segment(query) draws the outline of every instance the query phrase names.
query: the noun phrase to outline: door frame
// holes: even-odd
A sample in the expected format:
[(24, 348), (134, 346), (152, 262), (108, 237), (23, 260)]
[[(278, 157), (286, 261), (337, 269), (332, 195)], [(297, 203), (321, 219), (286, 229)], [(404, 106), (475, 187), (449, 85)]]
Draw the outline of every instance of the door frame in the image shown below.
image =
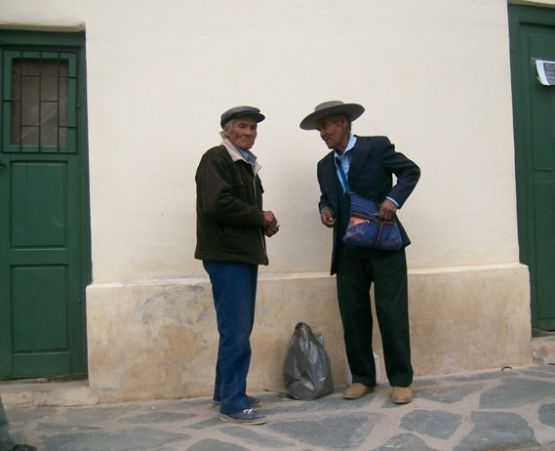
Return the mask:
[[(79, 281), (81, 310), (81, 322), (75, 333), (81, 335), (82, 345), (79, 349), (74, 349), (75, 363), (72, 375), (82, 375), (87, 373), (87, 342), (86, 319), (86, 288), (92, 281), (91, 235), (88, 144), (88, 131), (86, 75), (86, 41), (84, 32), (63, 32), (29, 31), (6, 29), (0, 29), (0, 45), (5, 49), (27, 50), (30, 48), (34, 49), (59, 51), (65, 49), (69, 49), (78, 53), (78, 93), (77, 97), (78, 107), (78, 131), (77, 135), (79, 154), (80, 187), (79, 212), (80, 256)], [(4, 127), (0, 127), (0, 143), (3, 142)], [(0, 108), (0, 125), (2, 118), (2, 108)], [(0, 66), (4, 62), (0, 60)], [(2, 77), (0, 72), (0, 83)]]

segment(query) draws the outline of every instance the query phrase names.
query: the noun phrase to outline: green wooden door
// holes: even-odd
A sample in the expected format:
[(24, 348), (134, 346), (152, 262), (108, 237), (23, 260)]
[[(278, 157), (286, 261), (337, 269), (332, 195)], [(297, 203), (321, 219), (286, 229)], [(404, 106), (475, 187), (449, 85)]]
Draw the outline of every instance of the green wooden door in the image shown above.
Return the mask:
[(555, 61), (555, 10), (535, 7), (509, 6), (511, 45), (511, 61), (515, 134), (519, 238), (521, 261), (529, 266), (531, 279), (532, 311), (532, 324), (534, 328), (545, 330), (555, 330), (555, 86), (546, 86), (540, 83), (535, 60)]
[(90, 279), (87, 161), (86, 154), (83, 34), (31, 33), (0, 31), (0, 84), (2, 104), (0, 110), (0, 378), (26, 378), (80, 374), (86, 372), (85, 323), (85, 286)]

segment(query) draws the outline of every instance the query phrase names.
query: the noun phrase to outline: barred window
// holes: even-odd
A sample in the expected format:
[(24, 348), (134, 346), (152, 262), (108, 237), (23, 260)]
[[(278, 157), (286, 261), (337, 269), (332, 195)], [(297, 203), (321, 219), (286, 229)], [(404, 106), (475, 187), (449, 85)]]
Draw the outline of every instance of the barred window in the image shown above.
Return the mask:
[(7, 57), (10, 69), (4, 76), (3, 91), (4, 115), (3, 152), (23, 152), (27, 151), (48, 153), (55, 152), (76, 153), (76, 97), (77, 81), (74, 55), (68, 54), (56, 54), (49, 52), (11, 52)]

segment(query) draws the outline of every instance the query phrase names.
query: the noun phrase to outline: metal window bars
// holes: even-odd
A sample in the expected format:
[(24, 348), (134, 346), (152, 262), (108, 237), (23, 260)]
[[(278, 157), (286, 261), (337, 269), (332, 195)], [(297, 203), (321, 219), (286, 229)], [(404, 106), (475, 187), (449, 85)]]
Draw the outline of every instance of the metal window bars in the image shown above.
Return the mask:
[(4, 60), (4, 75), (5, 79), (2, 88), (2, 102), (9, 107), (2, 109), (7, 117), (3, 121), (4, 134), (3, 152), (77, 153), (77, 88), (78, 84), (77, 61), (75, 54), (64, 52), (32, 51), (5, 51)]

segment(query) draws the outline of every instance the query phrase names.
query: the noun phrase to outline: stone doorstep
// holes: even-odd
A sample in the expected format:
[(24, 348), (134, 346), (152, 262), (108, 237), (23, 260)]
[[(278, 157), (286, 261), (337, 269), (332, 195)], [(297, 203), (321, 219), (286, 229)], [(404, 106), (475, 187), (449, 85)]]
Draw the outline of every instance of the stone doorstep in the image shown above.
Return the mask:
[(539, 364), (555, 364), (555, 335), (551, 334), (550, 335), (537, 337), (533, 337), (531, 341), (531, 350), (532, 356), (534, 363)]
[(0, 382), (0, 392), (3, 402), (6, 407), (43, 407), (47, 406), (54, 407), (62, 407), (92, 405), (97, 404), (98, 398), (89, 387), (87, 380), (56, 382)]

